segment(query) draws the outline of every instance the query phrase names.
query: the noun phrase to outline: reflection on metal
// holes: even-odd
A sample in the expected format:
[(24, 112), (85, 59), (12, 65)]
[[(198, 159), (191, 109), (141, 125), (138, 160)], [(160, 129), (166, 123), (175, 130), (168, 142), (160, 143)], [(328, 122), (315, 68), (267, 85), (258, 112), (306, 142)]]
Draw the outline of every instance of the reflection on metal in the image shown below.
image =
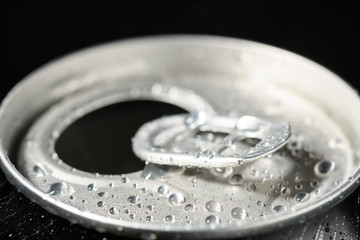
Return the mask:
[[(157, 164), (188, 166), (205, 167), (209, 168), (216, 167), (235, 167), (247, 162), (267, 156), (280, 148), (289, 140), (291, 133), (289, 125), (270, 122), (251, 116), (243, 116), (239, 118), (234, 118), (226, 116), (210, 115), (204, 112), (200, 112), (189, 116), (185, 115), (177, 115), (168, 117), (164, 117), (146, 124), (140, 128), (133, 140), (133, 149), (140, 159)], [(242, 150), (235, 144), (248, 138), (262, 139), (256, 146)], [(216, 133), (223, 133), (228, 134), (224, 137), (214, 138)]]
[[(74, 222), (119, 234), (146, 237), (181, 237), (204, 238), (235, 237), (276, 228), (291, 223), (304, 222), (307, 218), (340, 201), (359, 185), (360, 145), (360, 112), (348, 109), (360, 109), (360, 100), (356, 93), (335, 75), (312, 62), (282, 50), (247, 41), (201, 36), (174, 36), (142, 39), (109, 44), (65, 57), (35, 72), (9, 93), (0, 108), (0, 150), (1, 166), (9, 181), (28, 197), (49, 211)], [(90, 112), (116, 102), (146, 99), (166, 102), (184, 108), (190, 115), (167, 116), (144, 125), (134, 138), (134, 150), (147, 164), (142, 171), (119, 175), (107, 175), (81, 171), (62, 161), (55, 151), (54, 145), (63, 131), (75, 121)]]

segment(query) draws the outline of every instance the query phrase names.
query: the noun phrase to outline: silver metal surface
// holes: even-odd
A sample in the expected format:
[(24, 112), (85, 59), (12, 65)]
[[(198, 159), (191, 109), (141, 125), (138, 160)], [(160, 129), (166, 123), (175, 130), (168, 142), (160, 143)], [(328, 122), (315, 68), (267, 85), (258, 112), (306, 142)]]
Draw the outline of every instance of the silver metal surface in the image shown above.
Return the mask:
[[(209, 168), (218, 167), (236, 167), (242, 164), (268, 155), (274, 152), (283, 146), (289, 139), (291, 135), (290, 126), (285, 124), (274, 123), (251, 116), (243, 116), (239, 118), (209, 114), (205, 112), (200, 112), (192, 115), (179, 115), (161, 118), (148, 123), (141, 127), (133, 139), (133, 150), (138, 157), (146, 161), (158, 164), (184, 166), (205, 167)], [(236, 143), (250, 138), (262, 140), (253, 147), (243, 148)], [(214, 138), (217, 133), (226, 133), (227, 135), (219, 139)]]
[[(0, 148), (1, 166), (9, 181), (28, 197), (49, 211), (71, 221), (95, 228), (100, 231), (107, 231), (146, 238), (173, 237), (213, 238), (242, 236), (253, 233), (263, 232), (292, 223), (301, 222), (342, 200), (360, 184), (360, 141), (360, 101), (358, 95), (337, 76), (313, 62), (279, 49), (247, 41), (205, 36), (171, 36), (148, 38), (118, 42), (96, 47), (73, 54), (51, 63), (30, 75), (14, 88), (2, 103), (0, 111)], [(144, 170), (123, 175), (108, 175), (84, 172), (63, 162), (55, 152), (54, 145), (63, 131), (77, 119), (92, 111), (113, 103), (139, 99), (146, 99), (167, 102), (181, 107), (191, 113), (203, 112), (231, 119), (239, 119), (247, 115), (275, 123), (287, 122), (291, 127), (292, 136), (287, 144), (276, 152), (236, 167), (221, 167), (201, 168), (190, 166), (163, 166), (148, 162)], [(195, 133), (195, 138), (222, 142), (224, 135), (205, 130)], [(245, 149), (258, 143), (251, 140), (232, 142), (230, 149)], [(173, 116), (174, 121), (185, 121), (185, 116)]]

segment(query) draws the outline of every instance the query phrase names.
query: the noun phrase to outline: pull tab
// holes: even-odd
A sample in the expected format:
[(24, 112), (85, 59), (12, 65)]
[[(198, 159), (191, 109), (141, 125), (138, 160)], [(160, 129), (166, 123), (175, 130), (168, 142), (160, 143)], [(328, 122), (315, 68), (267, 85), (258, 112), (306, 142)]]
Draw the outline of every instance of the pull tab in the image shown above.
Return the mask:
[[(271, 122), (266, 120), (251, 116), (244, 116), (237, 118), (204, 113), (203, 111), (192, 115), (182, 114), (165, 117), (160, 118), (145, 124), (140, 128), (133, 139), (133, 152), (141, 159), (150, 162), (158, 164), (201, 167), (232, 167), (263, 157), (274, 152), (283, 146), (289, 139), (291, 135), (291, 129), (288, 124)], [(253, 138), (261, 140), (254, 147), (250, 147), (240, 141)]]

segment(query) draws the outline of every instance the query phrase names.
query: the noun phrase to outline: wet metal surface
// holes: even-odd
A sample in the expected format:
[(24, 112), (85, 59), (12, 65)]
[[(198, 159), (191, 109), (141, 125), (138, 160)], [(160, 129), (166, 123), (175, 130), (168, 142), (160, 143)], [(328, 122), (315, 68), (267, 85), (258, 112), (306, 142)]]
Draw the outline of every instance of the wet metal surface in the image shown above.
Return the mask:
[[(11, 181), (32, 200), (40, 204), (52, 213), (59, 214), (73, 222), (93, 227), (98, 230), (145, 237), (163, 236), (224, 237), (236, 237), (278, 229), (287, 224), (293, 223), (304, 224), (312, 216), (343, 200), (359, 183), (359, 131), (357, 127), (359, 114), (348, 115), (342, 105), (346, 103), (356, 108), (359, 104), (358, 96), (335, 76), (311, 62), (283, 51), (256, 43), (228, 39), (184, 36), (180, 37), (159, 38), (114, 44), (65, 59), (39, 73), (8, 97), (2, 110), (1, 132), (3, 148), (2, 157), (3, 168)], [(258, 160), (235, 167), (215, 165), (211, 168), (193, 168), (191, 164), (167, 166), (146, 162), (143, 170), (121, 174), (107, 175), (75, 169), (69, 161), (63, 161), (56, 151), (56, 143), (66, 129), (83, 116), (93, 111), (118, 102), (145, 100), (168, 102), (189, 112), (215, 112), (227, 119), (242, 119), (241, 116), (249, 115), (275, 122), (285, 122), (291, 125), (292, 135), (287, 144), (271, 154), (261, 155)], [(216, 157), (212, 151), (204, 151), (197, 155), (186, 143), (175, 146), (174, 151), (181, 154), (189, 152), (192, 158), (206, 159), (211, 162)], [(214, 143), (225, 142), (224, 136), (210, 128), (196, 134), (195, 139)], [(251, 139), (242, 142), (229, 142), (229, 151), (262, 145)], [(37, 93), (26, 89), (40, 84), (43, 89), (35, 90), (46, 92), (29, 107), (26, 103), (28, 98), (34, 100)], [(19, 146), (15, 147), (16, 134), (24, 134)], [(324, 234), (321, 227), (328, 225), (321, 223), (318, 228), (320, 239)], [(17, 169), (10, 162), (7, 153), (15, 150), (11, 158)], [(118, 68), (118, 61), (128, 64), (126, 68)], [(119, 150), (119, 161), (125, 157)], [(89, 131), (101, 131), (100, 127)]]

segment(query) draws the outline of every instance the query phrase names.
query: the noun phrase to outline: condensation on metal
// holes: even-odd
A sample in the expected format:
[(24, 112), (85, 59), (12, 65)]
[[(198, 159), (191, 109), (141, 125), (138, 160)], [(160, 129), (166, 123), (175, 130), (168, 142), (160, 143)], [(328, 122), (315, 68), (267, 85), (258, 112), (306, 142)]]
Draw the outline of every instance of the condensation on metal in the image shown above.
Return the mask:
[[(61, 59), (37, 71), (12, 90), (2, 104), (0, 111), (0, 147), (1, 165), (10, 182), (32, 200), (38, 203), (51, 212), (83, 225), (94, 227), (100, 231), (108, 231), (147, 238), (166, 237), (179, 237), (210, 238), (243, 236), (251, 233), (265, 231), (291, 223), (300, 222), (343, 199), (359, 184), (360, 142), (360, 112), (348, 109), (360, 109), (360, 101), (356, 93), (333, 74), (312, 62), (282, 50), (252, 42), (222, 38), (199, 36), (174, 36), (142, 39), (109, 44), (80, 52)], [(221, 116), (226, 120), (240, 119), (247, 115), (273, 123), (288, 123), (291, 127), (292, 135), (286, 145), (271, 154), (261, 156), (255, 161), (245, 162), (239, 166), (206, 167), (159, 165), (149, 162), (142, 171), (121, 175), (106, 175), (83, 172), (64, 163), (54, 151), (54, 144), (64, 130), (77, 119), (92, 111), (113, 103), (140, 99), (156, 100), (170, 103), (181, 107), (193, 114), (204, 112), (212, 116)], [(192, 139), (217, 147), (217, 143), (224, 143), (224, 136), (213, 129), (192, 132)], [(228, 154), (255, 146), (258, 142), (252, 138), (242, 141), (226, 141)], [(189, 142), (171, 146), (173, 152), (193, 154), (193, 145)], [(212, 151), (201, 151), (199, 159), (217, 160)], [(22, 132), (25, 132), (19, 147), (16, 140)], [(18, 150), (10, 160), (7, 154), (14, 149)], [(186, 116), (173, 116), (185, 122)], [(154, 152), (162, 152), (155, 145)]]
[[(155, 164), (200, 167), (211, 168), (218, 167), (222, 168), (227, 167), (236, 167), (244, 163), (265, 157), (279, 149), (288, 142), (291, 135), (290, 125), (266, 121), (253, 116), (242, 116), (239, 118), (211, 114), (204, 112), (199, 112), (191, 115), (176, 115), (163, 117), (145, 124), (138, 130), (133, 140), (133, 148), (134, 152), (139, 158)], [(258, 139), (261, 141), (254, 146), (242, 149), (236, 146), (237, 142), (243, 141), (247, 139)], [(220, 133), (227, 134), (216, 141), (213, 136)], [(203, 134), (206, 137), (198, 137)]]

